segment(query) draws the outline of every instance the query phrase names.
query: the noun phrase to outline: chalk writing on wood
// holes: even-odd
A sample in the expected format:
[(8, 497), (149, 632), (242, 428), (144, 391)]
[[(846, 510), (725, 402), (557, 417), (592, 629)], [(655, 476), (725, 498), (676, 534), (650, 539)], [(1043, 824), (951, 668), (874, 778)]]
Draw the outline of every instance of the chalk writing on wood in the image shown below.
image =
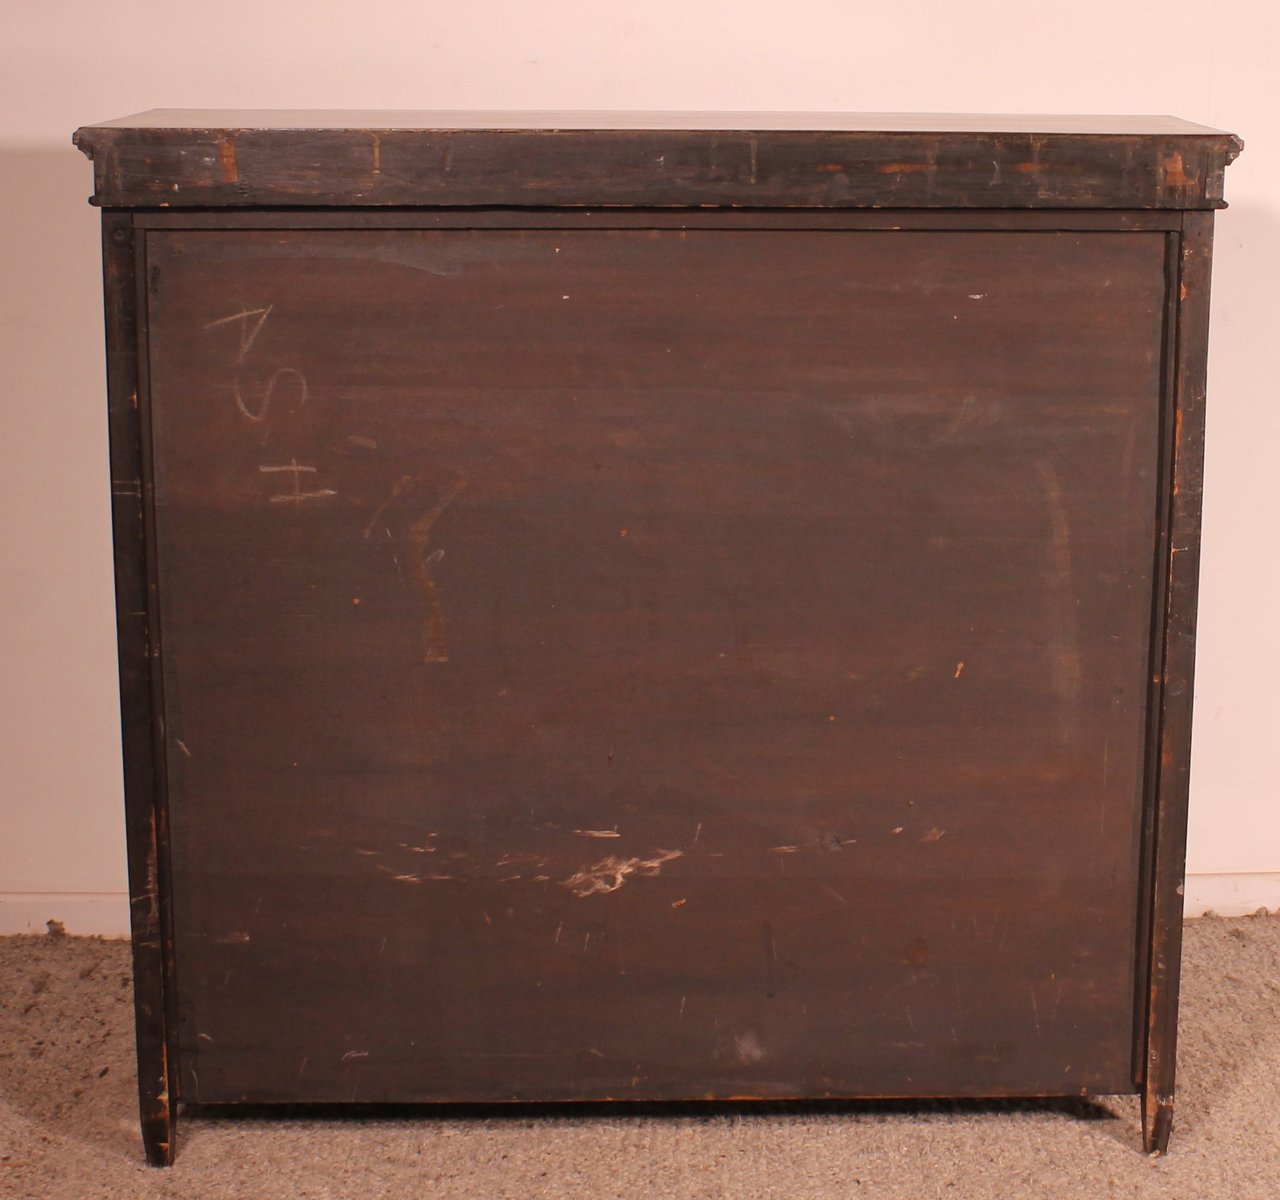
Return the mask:
[(281, 367), (271, 375), (262, 391), (261, 397), (256, 407), (252, 407), (246, 402), (238, 380), (233, 380), (232, 389), (237, 408), (246, 418), (255, 423), (260, 423), (267, 418), (277, 389), (285, 379), (292, 379), (291, 389), (294, 393), (294, 401), (288, 412), (295, 413), (306, 403), (308, 396), (308, 386), (306, 378), (301, 371), (292, 367)]
[(243, 365), (268, 316), (274, 306), (269, 305), (263, 308), (247, 309), (206, 323), (204, 329), (211, 329), (239, 322), (239, 346), (237, 355), (233, 362), (234, 367)]
[(291, 458), (290, 463), (279, 465), (259, 465), (259, 472), (264, 474), (287, 473), (291, 475), (293, 491), (273, 494), (268, 497), (270, 503), (289, 503), (300, 506), (305, 502), (323, 499), (336, 495), (336, 491), (332, 489), (315, 489), (303, 490), (300, 481), (302, 475), (306, 474), (315, 475), (317, 467), (298, 464), (296, 460)]

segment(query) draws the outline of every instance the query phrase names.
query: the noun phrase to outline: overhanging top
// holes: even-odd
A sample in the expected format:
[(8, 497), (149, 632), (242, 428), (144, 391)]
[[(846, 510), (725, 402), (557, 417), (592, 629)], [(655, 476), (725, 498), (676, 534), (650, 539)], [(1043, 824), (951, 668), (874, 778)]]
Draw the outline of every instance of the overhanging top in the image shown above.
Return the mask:
[(585, 112), (455, 112), (156, 110), (79, 129), (74, 141), (95, 162), (95, 204), (116, 207), (327, 206), (637, 206), (1200, 209), (1222, 207), (1223, 172), (1243, 144), (1229, 133), (1171, 117), (793, 113)]

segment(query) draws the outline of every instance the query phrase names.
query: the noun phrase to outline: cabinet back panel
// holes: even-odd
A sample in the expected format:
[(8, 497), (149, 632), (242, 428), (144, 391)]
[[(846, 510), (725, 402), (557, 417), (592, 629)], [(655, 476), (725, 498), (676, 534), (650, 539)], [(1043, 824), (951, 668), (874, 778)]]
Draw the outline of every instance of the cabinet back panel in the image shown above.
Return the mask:
[(463, 1100), (1108, 1092), (1132, 1090), (1139, 850), (1154, 561), (1166, 239), (1158, 233), (624, 230), (151, 231), (146, 235), (149, 359), (183, 1097), (189, 1100)]

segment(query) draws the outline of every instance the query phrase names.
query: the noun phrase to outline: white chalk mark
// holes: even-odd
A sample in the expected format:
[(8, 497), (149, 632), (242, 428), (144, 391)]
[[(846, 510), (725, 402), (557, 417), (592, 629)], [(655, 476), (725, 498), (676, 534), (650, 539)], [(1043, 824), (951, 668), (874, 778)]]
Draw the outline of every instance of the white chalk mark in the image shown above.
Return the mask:
[(342, 1057), (341, 1061), (345, 1062), (357, 1059), (364, 1059), (369, 1057), (370, 1051), (362, 1051), (352, 1050), (345, 1053)]
[(622, 835), (614, 828), (607, 830), (594, 830), (576, 829), (572, 832), (579, 836), (594, 838), (618, 838)]
[(274, 306), (269, 304), (266, 308), (247, 309), (206, 323), (204, 329), (212, 329), (235, 322), (240, 322), (239, 337), (239, 347), (237, 355), (233, 362), (234, 367), (243, 364)]
[(262, 474), (291, 473), (293, 488), (292, 493), (276, 493), (267, 498), (270, 503), (290, 503), (300, 506), (306, 501), (330, 497), (338, 494), (332, 489), (315, 489), (303, 491), (300, 485), (300, 476), (304, 474), (314, 474), (318, 471), (316, 467), (297, 463), (292, 457), (289, 464), (260, 464), (258, 470)]
[(237, 408), (246, 418), (255, 423), (264, 422), (269, 413), (276, 389), (282, 379), (291, 375), (298, 383), (298, 398), (289, 412), (295, 413), (304, 406), (308, 398), (308, 386), (306, 378), (298, 369), (291, 367), (281, 367), (272, 374), (264, 387), (260, 405), (254, 410), (247, 404), (241, 391), (239, 381), (233, 380), (232, 387), (233, 395)]
[(189, 758), (192, 757), (190, 750), (182, 740), (175, 738), (175, 744), (184, 755)]

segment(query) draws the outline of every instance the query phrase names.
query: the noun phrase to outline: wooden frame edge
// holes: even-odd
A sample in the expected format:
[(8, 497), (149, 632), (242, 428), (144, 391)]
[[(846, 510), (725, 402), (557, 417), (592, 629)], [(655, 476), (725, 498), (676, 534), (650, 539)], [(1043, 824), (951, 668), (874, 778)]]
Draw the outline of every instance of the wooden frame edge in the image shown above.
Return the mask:
[(1157, 678), (1155, 782), (1150, 841), (1150, 926), (1143, 1067), (1140, 1083), (1144, 1148), (1151, 1154), (1165, 1154), (1172, 1131), (1189, 784), (1205, 418), (1206, 375), (1213, 213), (1187, 211), (1183, 216), (1176, 275), (1171, 280), (1176, 319), (1171, 376), (1172, 426), (1168, 431), (1172, 459), (1167, 481), (1168, 533), (1163, 566), (1162, 650)]
[(159, 645), (155, 621), (155, 583), (143, 406), (141, 402), (138, 247), (131, 213), (108, 211), (102, 219), (112, 513), (122, 745), (131, 924), (140, 1123), (147, 1160), (155, 1166), (173, 1162), (177, 1100), (172, 1013), (172, 949), (163, 740), (163, 711), (159, 696)]

